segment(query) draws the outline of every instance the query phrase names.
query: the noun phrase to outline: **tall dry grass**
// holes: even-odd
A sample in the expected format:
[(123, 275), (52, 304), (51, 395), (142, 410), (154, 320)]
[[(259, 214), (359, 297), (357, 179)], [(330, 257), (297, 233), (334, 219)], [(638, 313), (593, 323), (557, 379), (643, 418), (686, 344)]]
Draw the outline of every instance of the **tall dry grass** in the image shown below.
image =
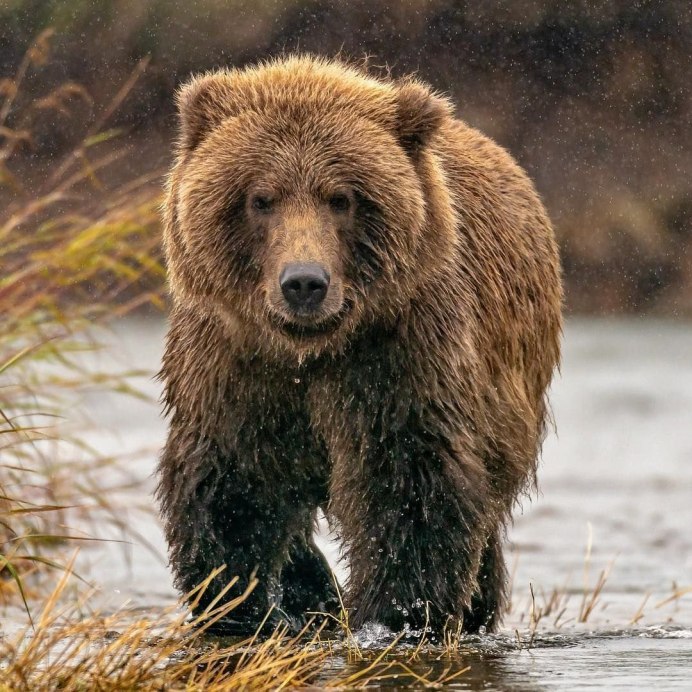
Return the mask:
[[(7, 692), (23, 690), (208, 690), (215, 692), (230, 690), (274, 690), (303, 688), (358, 689), (395, 679), (401, 684), (414, 684), (419, 688), (437, 688), (445, 686), (466, 672), (467, 668), (450, 665), (439, 667), (435, 673), (419, 659), (424, 645), (405, 651), (397, 650), (398, 639), (376, 651), (363, 651), (354, 644), (346, 623), (342, 621), (344, 641), (324, 638), (320, 627), (289, 636), (285, 627), (278, 627), (269, 637), (226, 640), (205, 636), (208, 629), (241, 603), (256, 584), (251, 584), (244, 594), (223, 605), (216, 605), (220, 597), (201, 614), (192, 617), (187, 609), (171, 608), (152, 618), (123, 611), (108, 615), (82, 615), (86, 601), (60, 603), (68, 579), (67, 571), (44, 603), (34, 628), (0, 641), (0, 691)], [(192, 609), (198, 603), (207, 584), (218, 575), (218, 570), (186, 597)], [(235, 579), (226, 588), (234, 586)]]
[(86, 101), (90, 97), (77, 83), (62, 84), (27, 103), (20, 97), (50, 58), (51, 31), (44, 31), (29, 48), (14, 74), (0, 83), (0, 599), (25, 598), (33, 582), (26, 579), (47, 567), (58, 567), (60, 560), (53, 547), (66, 543), (70, 512), (108, 511), (107, 494), (98, 477), (106, 461), (92, 453), (78, 436), (67, 435), (61, 421), (73, 413), (65, 410), (67, 398), (96, 385), (127, 392), (126, 377), (86, 369), (83, 364), (83, 352), (98, 349), (97, 328), (137, 308), (162, 305), (163, 270), (158, 258), (157, 188), (149, 176), (114, 188), (104, 183), (113, 162), (127, 153), (114, 132), (107, 129), (109, 119), (126, 96), (144, 65), (140, 65), (104, 109), (95, 108), (97, 116), (67, 154), (56, 160), (42, 160), (30, 167), (34, 119), (51, 110), (69, 114), (75, 100)]

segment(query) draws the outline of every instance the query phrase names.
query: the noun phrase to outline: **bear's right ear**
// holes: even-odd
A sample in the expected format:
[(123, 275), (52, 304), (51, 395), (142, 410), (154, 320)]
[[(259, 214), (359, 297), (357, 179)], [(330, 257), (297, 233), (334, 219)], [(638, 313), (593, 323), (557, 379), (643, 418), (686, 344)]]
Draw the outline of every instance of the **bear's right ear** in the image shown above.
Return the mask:
[(180, 116), (180, 142), (184, 150), (193, 150), (202, 140), (207, 133), (225, 119), (237, 112), (232, 85), (226, 74), (209, 74), (194, 78), (182, 86), (177, 92), (176, 99)]

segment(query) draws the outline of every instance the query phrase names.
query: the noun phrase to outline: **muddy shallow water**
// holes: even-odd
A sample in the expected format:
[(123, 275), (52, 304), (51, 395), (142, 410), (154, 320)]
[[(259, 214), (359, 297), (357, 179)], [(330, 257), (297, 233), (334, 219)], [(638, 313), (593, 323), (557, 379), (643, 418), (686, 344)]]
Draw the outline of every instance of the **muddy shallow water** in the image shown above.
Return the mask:
[[(692, 325), (639, 320), (580, 320), (570, 320), (565, 331), (563, 368), (553, 387), (552, 402), (558, 432), (547, 439), (539, 474), (540, 494), (517, 511), (505, 554), (514, 573), (512, 607), (501, 633), (467, 640), (461, 653), (451, 660), (431, 652), (416, 665), (419, 670), (469, 669), (452, 685), (459, 689), (537, 690), (586, 688), (692, 689), (692, 593), (685, 592), (692, 578)], [(150, 497), (155, 456), (166, 432), (156, 405), (92, 391), (84, 400), (93, 424), (87, 438), (94, 446), (111, 453), (148, 448), (129, 463), (128, 471), (143, 482), (139, 487), (110, 497), (141, 538), (124, 547), (110, 543), (81, 550), (79, 568), (101, 587), (98, 600), (102, 607), (162, 608), (176, 599), (165, 563), (163, 539), (154, 514), (132, 508), (133, 504), (153, 506)], [(160, 356), (164, 327), (160, 321), (144, 320), (120, 323), (110, 337), (110, 353), (101, 357), (101, 364), (115, 358), (128, 367), (155, 370)], [(339, 548), (323, 532), (318, 539), (342, 579), (345, 569), (336, 563)], [(155, 397), (159, 386), (147, 377), (138, 379), (139, 386)], [(338, 671), (358, 666), (336, 657), (332, 663)], [(387, 689), (405, 686), (400, 677), (381, 683)], [(373, 637), (360, 643), (375, 648), (382, 644)], [(606, 579), (599, 594), (593, 593), (603, 572)], [(104, 526), (103, 535), (119, 536)]]

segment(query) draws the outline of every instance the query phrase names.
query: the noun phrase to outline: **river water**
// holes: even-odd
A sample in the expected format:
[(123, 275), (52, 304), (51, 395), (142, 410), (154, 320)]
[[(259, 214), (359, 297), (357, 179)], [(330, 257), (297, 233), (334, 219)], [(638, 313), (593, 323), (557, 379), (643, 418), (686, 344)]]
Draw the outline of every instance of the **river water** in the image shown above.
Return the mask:
[[(500, 634), (467, 639), (460, 653), (452, 660), (430, 653), (420, 662), (420, 670), (470, 667), (452, 686), (457, 689), (540, 690), (586, 688), (692, 689), (692, 503), (692, 325), (640, 319), (623, 320), (571, 319), (565, 328), (563, 366), (553, 386), (552, 402), (557, 431), (547, 438), (539, 475), (540, 493), (517, 510), (505, 553), (513, 572), (512, 609)], [(98, 602), (104, 609), (122, 606), (155, 609), (170, 605), (176, 598), (165, 562), (165, 548), (150, 496), (154, 484), (151, 474), (166, 431), (155, 404), (93, 390), (82, 401), (92, 423), (85, 436), (94, 447), (109, 453), (134, 453), (126, 468), (136, 485), (109, 497), (120, 517), (139, 536), (126, 544), (99, 544), (81, 550), (78, 568), (99, 586)], [(163, 321), (138, 319), (116, 325), (98, 364), (154, 371), (159, 363), (164, 333)], [(342, 579), (344, 566), (337, 564), (338, 547), (323, 531), (317, 539)], [(158, 397), (158, 383), (142, 376), (135, 383), (152, 398)], [(365, 648), (382, 646), (377, 636), (365, 631), (359, 635)], [(401, 678), (386, 682), (387, 689), (409, 689)], [(91, 532), (119, 538), (119, 534), (104, 526)], [(359, 666), (336, 657), (334, 669)], [(606, 577), (598, 593), (598, 579)]]

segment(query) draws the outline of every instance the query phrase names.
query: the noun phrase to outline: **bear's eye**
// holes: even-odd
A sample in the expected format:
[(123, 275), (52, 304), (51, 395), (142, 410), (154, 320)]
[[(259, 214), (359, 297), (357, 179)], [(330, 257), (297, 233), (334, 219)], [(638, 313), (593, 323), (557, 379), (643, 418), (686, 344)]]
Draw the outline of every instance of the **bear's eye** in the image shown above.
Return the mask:
[(328, 202), (330, 207), (333, 211), (342, 213), (348, 211), (351, 205), (351, 200), (346, 194), (342, 193), (336, 193), (329, 198)]
[(263, 195), (257, 195), (252, 198), (251, 206), (254, 209), (261, 212), (269, 212), (273, 207), (273, 201), (270, 197)]

